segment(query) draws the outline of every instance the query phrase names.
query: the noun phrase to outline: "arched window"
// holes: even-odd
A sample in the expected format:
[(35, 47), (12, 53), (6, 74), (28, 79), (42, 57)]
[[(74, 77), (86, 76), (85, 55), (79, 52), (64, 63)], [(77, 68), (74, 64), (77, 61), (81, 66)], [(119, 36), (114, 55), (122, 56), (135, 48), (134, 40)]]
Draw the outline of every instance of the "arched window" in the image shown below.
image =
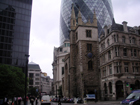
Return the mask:
[(122, 42), (125, 43), (125, 36), (122, 36)]
[(109, 92), (112, 93), (112, 84), (113, 83), (109, 82)]
[(93, 64), (91, 60), (88, 62), (88, 69), (93, 69)]

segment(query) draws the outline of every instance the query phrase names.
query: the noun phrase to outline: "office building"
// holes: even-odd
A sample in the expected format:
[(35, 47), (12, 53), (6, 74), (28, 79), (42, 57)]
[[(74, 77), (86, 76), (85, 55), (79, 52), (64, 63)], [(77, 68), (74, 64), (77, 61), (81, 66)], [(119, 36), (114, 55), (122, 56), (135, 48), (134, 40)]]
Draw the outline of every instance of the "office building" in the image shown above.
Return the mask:
[(28, 67), (28, 74), (29, 82), (28, 87), (29, 89), (33, 87), (36, 87), (38, 90), (38, 92), (41, 92), (41, 70), (39, 64), (37, 64), (33, 62), (29, 62)]
[(25, 54), (29, 54), (29, 44), (30, 30), (31, 14), (32, 4), (32, 0), (0, 0), (0, 64), (6, 64), (16, 66), (22, 68), (24, 68), (26, 64), (26, 59)]
[(139, 54), (140, 48), (140, 26), (136, 27), (138, 26), (132, 27), (128, 26), (126, 21), (123, 21), (122, 24), (116, 24), (113, 18), (112, 26), (106, 26), (104, 27), (104, 31), (100, 37), (99, 46), (100, 63), (101, 81), (101, 97), (103, 101), (105, 99), (110, 100), (116, 100), (125, 98), (131, 91), (136, 89), (140, 89), (140, 52)]
[(82, 17), (82, 19), (85, 23), (90, 19), (91, 23), (92, 22), (94, 21), (92, 20), (94, 11), (95, 10), (98, 22), (97, 21), (98, 25), (98, 35), (100, 35), (102, 30), (105, 25), (110, 25), (112, 24), (112, 20), (114, 16), (113, 17), (113, 12), (111, 0), (62, 0), (61, 5), (60, 23), (60, 44), (62, 45), (65, 40), (69, 40), (70, 26), (70, 18), (71, 14), (72, 4), (74, 4), (75, 13), (76, 17), (77, 17), (79, 9), (80, 9)]

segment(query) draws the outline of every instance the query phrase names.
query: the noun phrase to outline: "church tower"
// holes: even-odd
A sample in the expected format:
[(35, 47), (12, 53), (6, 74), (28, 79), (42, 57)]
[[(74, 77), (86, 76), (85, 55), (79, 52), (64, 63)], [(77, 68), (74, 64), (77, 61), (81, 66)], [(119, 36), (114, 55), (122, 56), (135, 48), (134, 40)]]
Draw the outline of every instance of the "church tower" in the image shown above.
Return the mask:
[(86, 23), (85, 24), (82, 20), (80, 9), (78, 15), (78, 22), (76, 25), (76, 19), (74, 9), (74, 5), (72, 8), (71, 22), (70, 41), (70, 96), (73, 97), (80, 97), (82, 98), (86, 96), (86, 94), (96, 94), (98, 97), (100, 84), (99, 77), (99, 62), (98, 57), (99, 59), (98, 42), (98, 33), (97, 20), (95, 11), (94, 10), (93, 21), (91, 24), (90, 20)]

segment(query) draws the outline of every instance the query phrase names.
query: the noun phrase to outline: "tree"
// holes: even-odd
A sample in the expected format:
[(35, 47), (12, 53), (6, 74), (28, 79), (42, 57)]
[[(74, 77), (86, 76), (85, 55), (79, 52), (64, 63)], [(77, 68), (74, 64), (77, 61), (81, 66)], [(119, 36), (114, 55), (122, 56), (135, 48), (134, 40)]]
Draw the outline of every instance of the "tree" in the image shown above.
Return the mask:
[(23, 73), (21, 68), (16, 67), (3, 64), (4, 65), (0, 64), (0, 93), (2, 97), (8, 97), (6, 96), (10, 97), (21, 96), (23, 97), (24, 96), (25, 86), (25, 74)]

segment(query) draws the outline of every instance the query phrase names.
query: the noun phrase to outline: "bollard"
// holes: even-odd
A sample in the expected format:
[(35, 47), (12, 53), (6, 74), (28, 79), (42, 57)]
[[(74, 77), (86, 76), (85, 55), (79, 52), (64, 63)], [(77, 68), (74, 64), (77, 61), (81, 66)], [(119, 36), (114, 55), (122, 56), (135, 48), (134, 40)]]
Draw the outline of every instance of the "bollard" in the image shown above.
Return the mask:
[(77, 104), (77, 100), (78, 99), (74, 98), (74, 104), (78, 105)]
[(84, 104), (87, 104), (87, 101), (85, 97), (84, 100)]

